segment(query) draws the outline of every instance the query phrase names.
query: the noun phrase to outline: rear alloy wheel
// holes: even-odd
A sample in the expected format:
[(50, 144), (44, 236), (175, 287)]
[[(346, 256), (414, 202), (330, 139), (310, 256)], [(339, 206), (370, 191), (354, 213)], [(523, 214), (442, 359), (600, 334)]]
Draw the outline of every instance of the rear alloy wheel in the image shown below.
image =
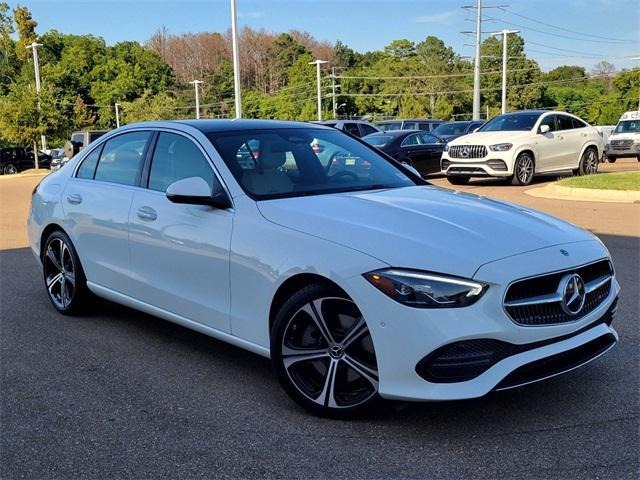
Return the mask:
[(362, 411), (378, 397), (378, 373), (375, 353), (371, 336), (366, 323), (355, 303), (333, 288), (320, 284), (314, 284), (299, 291), (288, 300), (278, 314), (272, 331), (271, 346), (272, 361), (276, 375), (284, 389), (298, 404), (315, 413), (326, 416), (344, 416)]
[(512, 185), (526, 186), (530, 184), (533, 179), (535, 170), (535, 165), (533, 157), (528, 153), (523, 153), (518, 156), (514, 166), (514, 173), (511, 180)]
[(42, 259), (45, 285), (50, 301), (59, 312), (70, 315), (80, 313), (86, 302), (89, 292), (86, 286), (86, 280), (76, 252), (68, 236), (60, 231), (54, 231), (47, 240)]
[(580, 161), (579, 170), (578, 175), (588, 175), (597, 173), (598, 167), (598, 156), (595, 150), (590, 148), (584, 152)]
[(3, 174), (5, 175), (9, 175), (16, 174), (19, 172), (18, 171), (15, 165), (11, 164), (8, 164), (3, 167)]
[(447, 176), (447, 181), (453, 185), (465, 185), (469, 183), (470, 177), (464, 176)]

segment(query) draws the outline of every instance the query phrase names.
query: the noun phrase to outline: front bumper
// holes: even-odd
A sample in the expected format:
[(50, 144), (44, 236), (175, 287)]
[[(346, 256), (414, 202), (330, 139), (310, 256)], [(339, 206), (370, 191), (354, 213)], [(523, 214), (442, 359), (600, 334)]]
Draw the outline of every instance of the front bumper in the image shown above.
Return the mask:
[[(598, 241), (586, 241), (562, 246), (571, 252), (570, 258), (560, 255), (558, 246), (518, 255), (486, 264), (479, 269), (474, 278), (491, 286), (486, 294), (474, 305), (457, 309), (417, 309), (405, 306), (388, 298), (362, 277), (351, 279), (350, 294), (367, 320), (376, 352), (379, 376), (379, 393), (383, 398), (411, 400), (453, 400), (480, 397), (493, 390), (516, 386), (521, 379), (541, 371), (537, 363), (546, 359), (547, 363), (555, 363), (555, 370), (547, 369), (542, 377), (521, 383), (527, 383), (574, 368), (577, 354), (591, 345), (608, 340), (612, 346), (617, 340), (617, 334), (605, 317), (612, 311), (619, 291), (619, 286), (614, 276), (609, 294), (599, 306), (576, 322), (534, 327), (517, 325), (505, 313), (502, 304), (506, 287), (512, 280), (575, 267), (609, 255)], [(428, 381), (419, 374), (417, 366), (429, 354), (446, 345), (473, 339), (491, 339), (519, 346), (533, 345), (498, 361), (480, 374), (469, 380), (450, 382)], [(570, 356), (574, 364), (566, 362), (558, 366), (557, 355)], [(595, 347), (581, 356), (585, 364), (598, 355), (588, 355), (595, 351)], [(520, 371), (528, 365), (534, 373)]]
[(490, 151), (486, 157), (478, 159), (472, 159), (452, 158), (445, 152), (441, 159), (441, 170), (443, 174), (450, 176), (465, 176), (480, 177), (484, 176), (499, 177), (507, 177), (513, 175), (513, 167), (510, 152), (494, 152)]
[(615, 147), (610, 144), (606, 144), (604, 152), (607, 156), (612, 158), (627, 157), (632, 157), (640, 155), (640, 144), (635, 143), (628, 146)]

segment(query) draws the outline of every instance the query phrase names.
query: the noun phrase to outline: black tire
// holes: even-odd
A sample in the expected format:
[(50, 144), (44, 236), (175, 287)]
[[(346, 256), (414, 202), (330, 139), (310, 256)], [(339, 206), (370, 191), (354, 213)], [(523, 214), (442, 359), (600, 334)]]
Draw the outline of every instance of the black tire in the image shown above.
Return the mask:
[(3, 175), (10, 175), (19, 173), (17, 168), (14, 164), (8, 163), (3, 166), (2, 171)]
[(608, 158), (608, 162), (611, 163), (616, 163), (617, 159), (616, 157), (606, 157)]
[(271, 333), (271, 357), (274, 372), (284, 390), (299, 405), (317, 415), (338, 418), (353, 417), (362, 413), (378, 400), (378, 381), (376, 357), (368, 327), (356, 305), (338, 289), (321, 283), (316, 283), (303, 288), (296, 293), (282, 306), (277, 314)]
[(598, 159), (597, 150), (594, 148), (587, 148), (583, 154), (580, 160), (578, 172), (578, 175), (585, 175), (596, 174), (598, 169), (599, 160)]
[(42, 255), (43, 277), (46, 293), (53, 306), (61, 313), (67, 315), (79, 315), (86, 310), (91, 294), (86, 284), (86, 278), (77, 253), (68, 235), (62, 231), (58, 230), (50, 234), (45, 243)]
[(535, 174), (535, 161), (533, 157), (530, 153), (524, 152), (519, 155), (514, 165), (514, 173), (511, 178), (512, 185), (521, 186), (526, 186), (531, 183)]
[(465, 185), (469, 183), (470, 177), (464, 176), (448, 176), (446, 177), (448, 181), (448, 182), (452, 184), (453, 185)]

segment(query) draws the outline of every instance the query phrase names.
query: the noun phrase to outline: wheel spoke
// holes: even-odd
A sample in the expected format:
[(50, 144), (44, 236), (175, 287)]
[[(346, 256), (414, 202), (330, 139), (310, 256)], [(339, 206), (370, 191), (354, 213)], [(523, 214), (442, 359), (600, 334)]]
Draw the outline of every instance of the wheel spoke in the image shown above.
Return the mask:
[(60, 252), (60, 262), (63, 271), (66, 271), (65, 262), (64, 260), (65, 256), (65, 252), (68, 253), (68, 249), (65, 243), (63, 242), (59, 242), (61, 243)]
[(315, 401), (325, 406), (335, 407), (337, 406), (334, 395), (335, 381), (338, 363), (337, 361), (332, 359), (329, 365), (323, 388), (321, 392)]
[(377, 371), (368, 367), (353, 357), (354, 356), (345, 355), (342, 360), (354, 370), (364, 378), (371, 383), (373, 387), (377, 390), (378, 386), (378, 375)]
[(62, 281), (62, 274), (61, 272), (47, 280), (47, 285), (48, 291), (52, 294), (53, 294), (52, 290), (56, 283), (58, 283)]
[(283, 347), (282, 356), (283, 354), (283, 361), (285, 368), (289, 369), (293, 365), (297, 363), (325, 358), (329, 358), (329, 355), (326, 349), (319, 349), (299, 350)]
[(317, 327), (327, 343), (330, 345), (335, 342), (326, 322), (322, 315), (321, 310), (322, 299), (319, 299), (305, 305), (302, 309), (304, 311), (313, 319)]
[(366, 323), (362, 317), (359, 317), (344, 338), (341, 343), (343, 348), (345, 349), (365, 332), (368, 331), (366, 327)]
[(62, 306), (66, 308), (68, 304), (68, 298), (66, 284), (64, 277), (60, 280), (61, 288), (60, 294)]
[(49, 259), (60, 272), (62, 268), (61, 264), (55, 256), (55, 254), (51, 245), (51, 243), (47, 248), (46, 255)]
[(67, 272), (65, 276), (67, 282), (73, 287), (75, 287), (75, 276), (73, 273)]

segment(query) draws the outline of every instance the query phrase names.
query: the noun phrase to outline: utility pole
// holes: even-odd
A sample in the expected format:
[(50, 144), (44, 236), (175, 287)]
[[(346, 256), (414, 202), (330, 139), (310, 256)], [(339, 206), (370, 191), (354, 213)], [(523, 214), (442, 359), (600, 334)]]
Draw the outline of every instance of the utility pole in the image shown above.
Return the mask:
[[(640, 56), (636, 57), (633, 57), (632, 60), (639, 61), (640, 61)], [(639, 112), (640, 110), (640, 99), (639, 97), (638, 110)]]
[[(36, 91), (38, 98), (38, 109), (40, 109), (40, 99), (41, 87), (40, 70), (38, 53), (37, 48), (42, 46), (42, 44), (39, 44), (34, 41), (29, 45), (25, 47), (32, 50), (34, 65), (35, 80), (36, 86)], [(34, 145), (34, 155), (35, 169), (39, 168), (37, 150)], [(41, 137), (42, 151), (46, 150), (46, 139), (44, 133)]]
[(502, 90), (501, 113), (505, 114), (507, 110), (507, 74), (508, 52), (508, 34), (513, 34), (520, 32), (517, 30), (511, 30), (505, 29), (497, 33), (496, 31), (490, 35), (497, 36), (503, 35), (503, 58), (502, 85)]
[(474, 68), (474, 80), (473, 103), (473, 120), (480, 120), (480, 53), (482, 22), (482, 9), (481, 0), (477, 0), (476, 33), (475, 55)]
[(232, 34), (233, 70), (234, 68), (234, 86), (235, 108), (236, 118), (238, 119), (242, 118), (241, 96), (240, 81), (240, 73), (239, 56), (237, 34), (237, 17), (236, 0), (231, 0), (231, 12)]
[(116, 126), (118, 129), (120, 126), (119, 107), (119, 105), (117, 102), (114, 104), (115, 108)]
[(202, 81), (198, 80), (194, 80), (188, 83), (194, 85), (195, 93), (196, 116), (196, 119), (200, 119), (200, 108), (199, 89), (199, 85), (203, 83)]
[(311, 65), (316, 65), (317, 89), (317, 103), (318, 117), (318, 121), (322, 121), (322, 112), (321, 89), (321, 77), (320, 64), (324, 64), (329, 62), (327, 61), (317, 59), (314, 61), (308, 63)]
[(336, 91), (335, 76), (335, 67), (332, 67), (332, 72), (331, 76), (332, 84), (332, 105), (333, 119), (336, 119), (337, 115)]

